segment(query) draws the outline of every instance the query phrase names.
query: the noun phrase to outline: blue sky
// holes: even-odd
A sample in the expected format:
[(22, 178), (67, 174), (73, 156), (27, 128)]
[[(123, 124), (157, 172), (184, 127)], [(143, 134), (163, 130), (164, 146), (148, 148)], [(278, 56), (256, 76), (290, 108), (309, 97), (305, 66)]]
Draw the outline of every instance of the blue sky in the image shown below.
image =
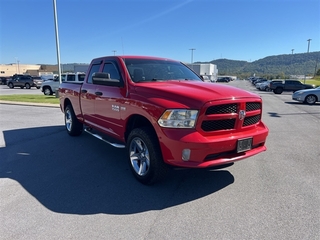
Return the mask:
[[(310, 52), (320, 51), (320, 0), (56, 0), (59, 32), (60, 54), (61, 63), (89, 63), (92, 58), (111, 55), (141, 55), (165, 57), (186, 62), (191, 62), (193, 47), (193, 61), (209, 61), (222, 58), (235, 60), (254, 61), (268, 56), (284, 54), (299, 53), (307, 53), (308, 45), (308, 39), (312, 39), (310, 43)], [(18, 61), (22, 64), (57, 64), (53, 0), (0, 0), (0, 64), (14, 63)]]

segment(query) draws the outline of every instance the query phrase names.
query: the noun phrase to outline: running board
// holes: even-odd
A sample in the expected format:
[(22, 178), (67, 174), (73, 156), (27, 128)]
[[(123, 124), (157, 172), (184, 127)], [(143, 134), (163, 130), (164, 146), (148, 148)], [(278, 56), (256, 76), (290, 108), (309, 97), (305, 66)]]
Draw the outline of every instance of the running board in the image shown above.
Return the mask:
[(99, 139), (100, 140), (101, 140), (110, 145), (117, 148), (125, 148), (125, 145), (116, 143), (113, 143), (108, 141), (101, 136), (97, 134), (91, 132), (89, 129), (85, 128), (84, 131), (93, 136)]

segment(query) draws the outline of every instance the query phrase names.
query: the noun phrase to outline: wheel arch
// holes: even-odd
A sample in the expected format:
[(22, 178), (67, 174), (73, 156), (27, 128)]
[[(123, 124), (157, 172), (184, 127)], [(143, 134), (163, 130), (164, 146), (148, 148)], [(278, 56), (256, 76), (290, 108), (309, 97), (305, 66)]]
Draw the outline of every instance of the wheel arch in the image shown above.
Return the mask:
[(63, 102), (63, 107), (62, 105), (63, 112), (65, 110), (66, 106), (70, 105), (73, 109), (73, 107), (72, 104), (70, 100), (71, 99), (65, 98)]
[(125, 131), (124, 135), (125, 139), (126, 142), (131, 131), (135, 128), (149, 127), (153, 132), (155, 135), (156, 136), (157, 136), (156, 131), (154, 127), (150, 121), (145, 117), (141, 115), (136, 114), (131, 116), (130, 117), (127, 122)]

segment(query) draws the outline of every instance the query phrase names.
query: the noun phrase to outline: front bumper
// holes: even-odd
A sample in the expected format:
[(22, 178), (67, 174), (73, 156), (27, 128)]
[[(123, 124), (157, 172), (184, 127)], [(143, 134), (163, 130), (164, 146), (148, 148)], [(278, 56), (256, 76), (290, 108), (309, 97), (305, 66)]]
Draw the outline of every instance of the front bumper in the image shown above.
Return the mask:
[[(244, 131), (222, 134), (214, 134), (210, 136), (204, 136), (194, 130), (166, 129), (162, 129), (162, 133), (159, 139), (164, 161), (168, 164), (180, 167), (199, 168), (203, 168), (217, 166), (241, 160), (262, 152), (266, 150), (265, 144), (268, 133), (268, 128), (261, 122), (255, 126)], [(251, 136), (253, 139), (251, 149), (245, 152), (237, 153), (237, 141), (240, 139), (250, 138)], [(182, 152), (186, 149), (190, 150), (190, 158), (188, 161), (182, 160)]]

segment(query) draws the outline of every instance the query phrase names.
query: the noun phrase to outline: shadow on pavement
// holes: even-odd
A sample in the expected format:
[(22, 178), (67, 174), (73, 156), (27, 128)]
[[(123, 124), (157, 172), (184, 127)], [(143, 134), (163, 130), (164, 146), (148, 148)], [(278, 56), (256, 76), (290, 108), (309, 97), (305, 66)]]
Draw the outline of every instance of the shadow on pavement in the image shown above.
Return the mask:
[(54, 212), (80, 215), (101, 213), (114, 214), (131, 214), (153, 210), (159, 210), (186, 203), (206, 196), (221, 190), (234, 182), (234, 178), (228, 170), (194, 169), (172, 170), (164, 181), (152, 186), (144, 186), (135, 180), (128, 166), (125, 150), (114, 148), (84, 133), (79, 137), (69, 137), (62, 126), (23, 129), (3, 131), (6, 147), (0, 148), (0, 178), (9, 178), (15, 180), (43, 205)]

